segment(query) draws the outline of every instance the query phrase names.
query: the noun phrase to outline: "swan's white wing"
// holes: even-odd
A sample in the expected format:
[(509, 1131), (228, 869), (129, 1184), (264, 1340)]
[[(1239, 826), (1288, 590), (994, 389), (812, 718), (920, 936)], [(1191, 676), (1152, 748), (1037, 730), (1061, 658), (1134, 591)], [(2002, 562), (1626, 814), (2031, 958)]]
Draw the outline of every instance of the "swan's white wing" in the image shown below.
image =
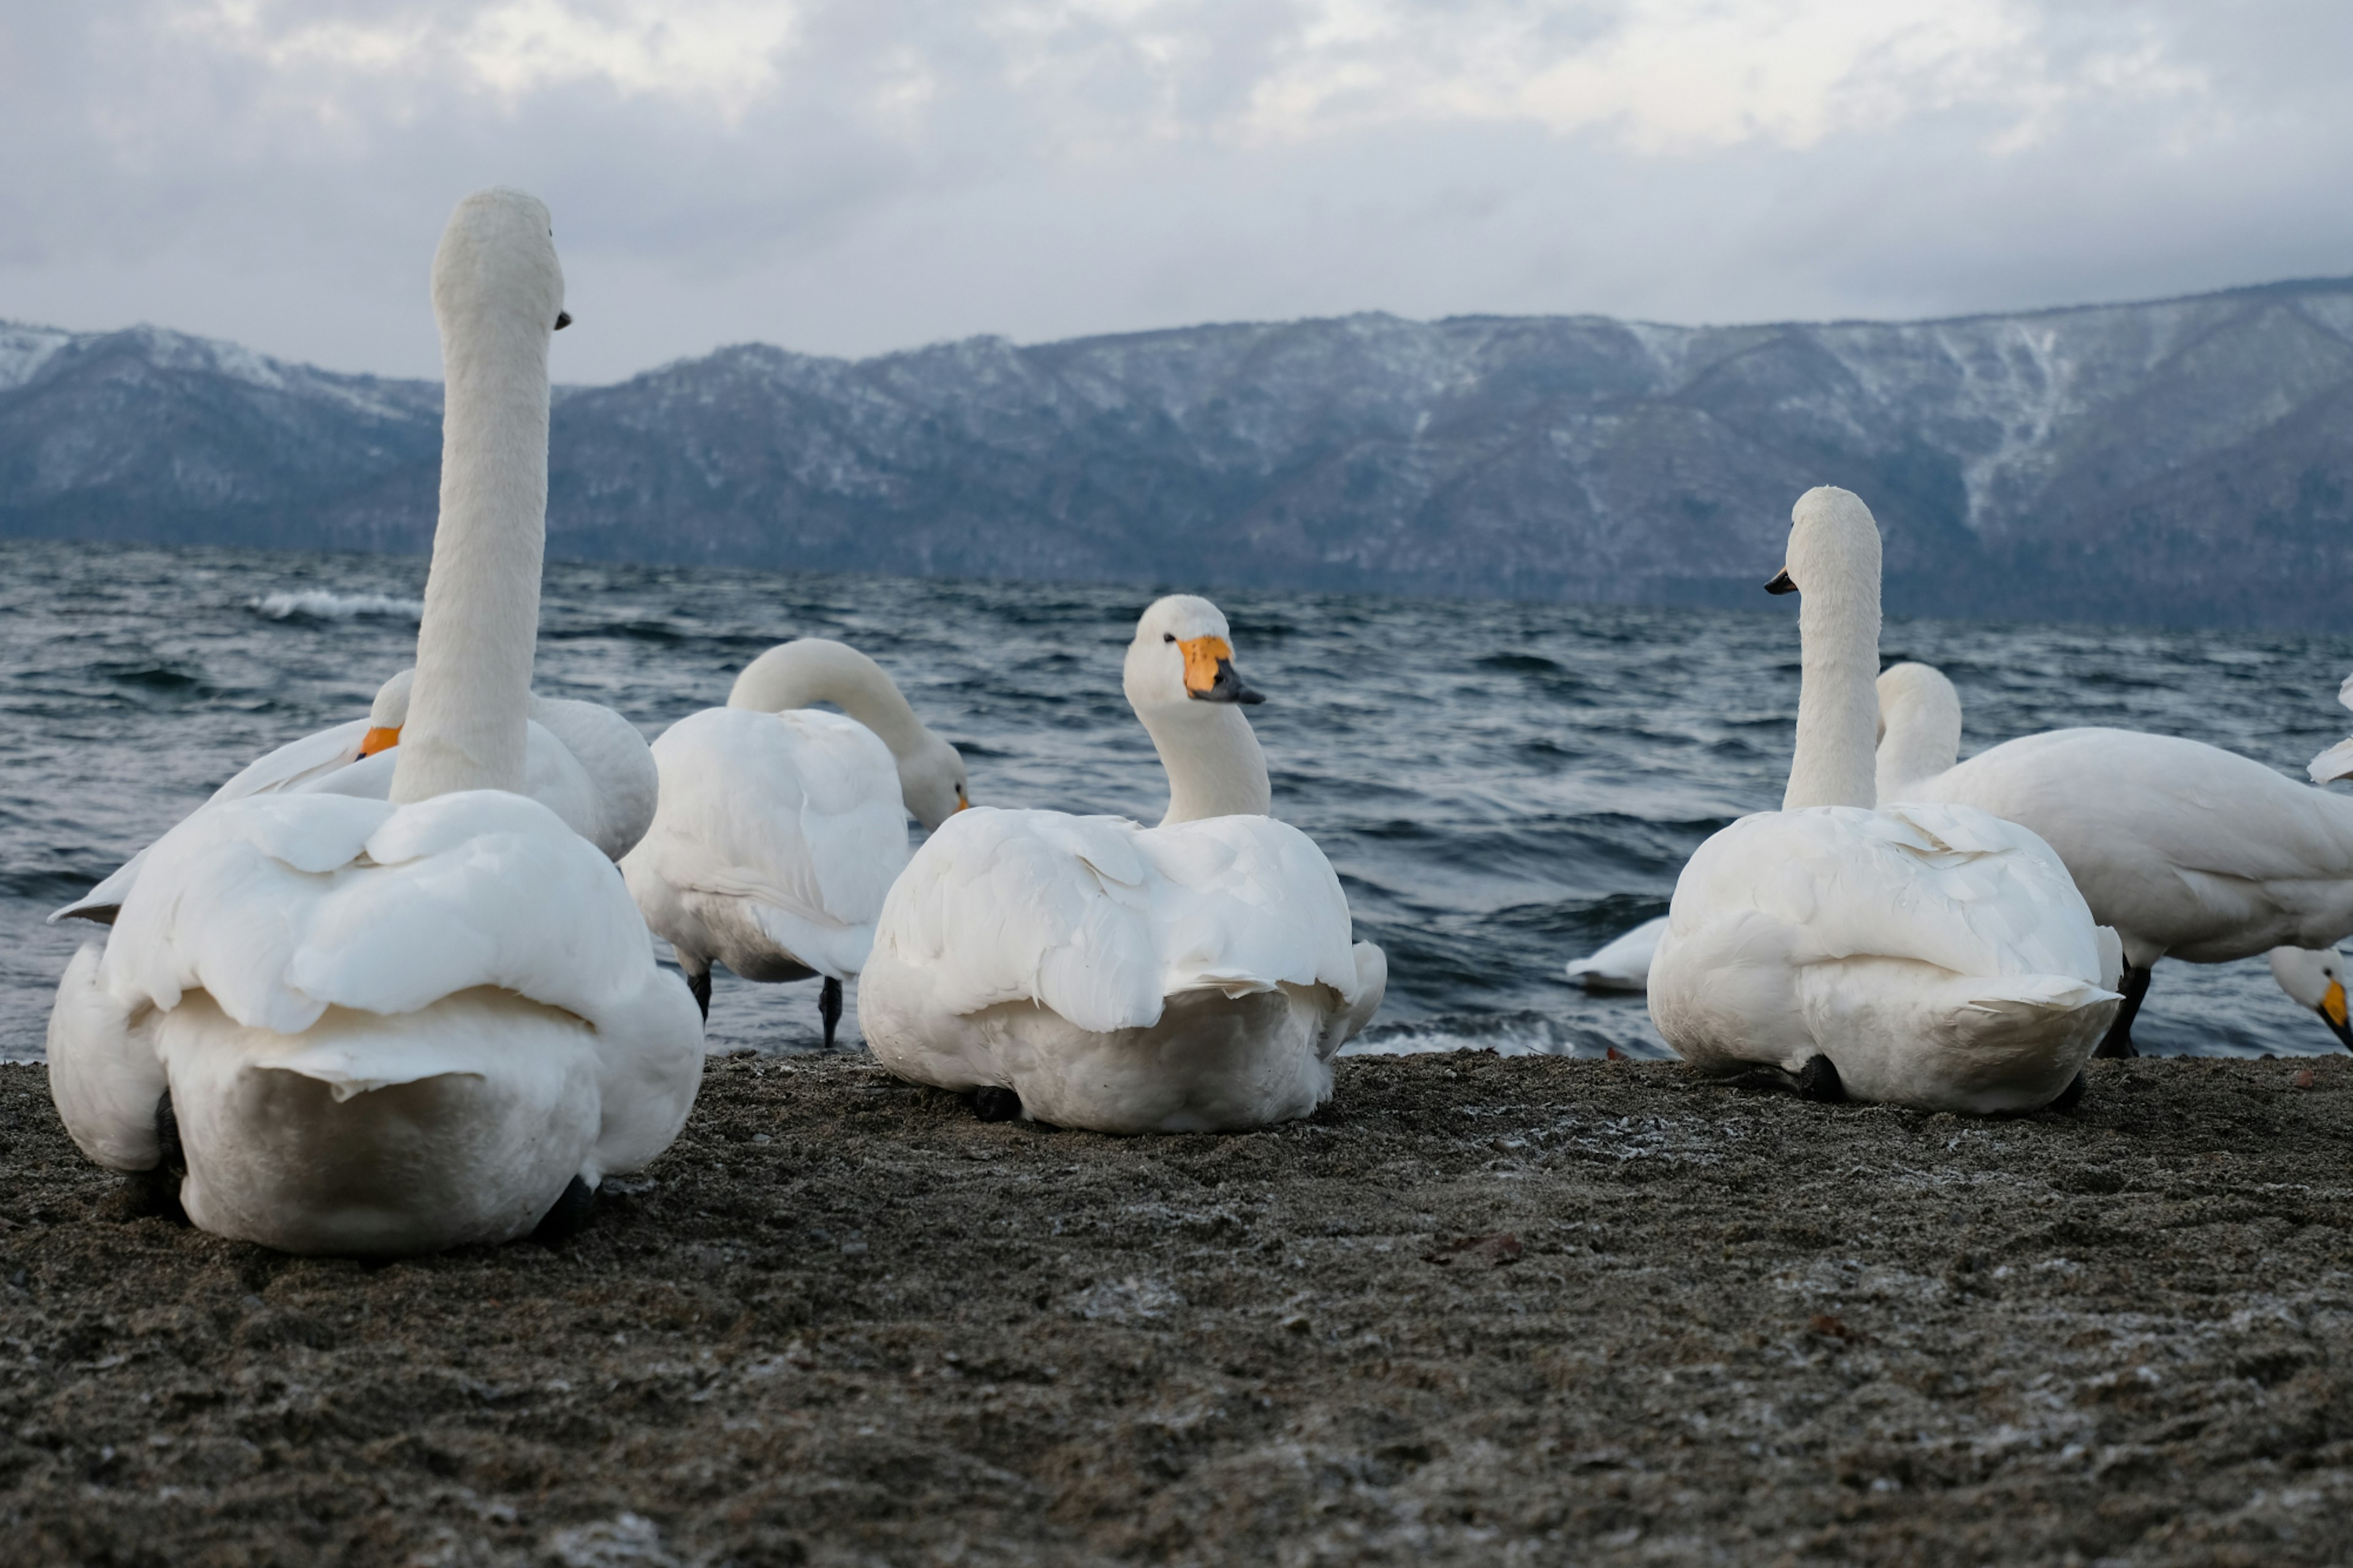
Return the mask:
[(2250, 759), (2197, 742), (2123, 731), (2078, 729), (2026, 737), (1982, 752), (1920, 787), (1914, 797), (1966, 804), (2035, 828), (2072, 866), (2080, 851), (2114, 864), (2152, 857), (2177, 869), (2259, 882), (2353, 876), (2353, 804), (2302, 785)]
[(1660, 939), (1667, 928), (1668, 918), (1662, 915), (1636, 927), (1584, 958), (1571, 961), (1567, 967), (1567, 976), (1597, 989), (1643, 990), (1647, 984), (1649, 970)]
[(1033, 1001), (1097, 1034), (1157, 1023), (1166, 996), (1209, 987), (1239, 994), (1282, 984), (1326, 984), (1351, 1005), (1367, 982), (1351, 948), (1347, 906), (1329, 865), (1303, 833), (1271, 818), (1234, 816), (1145, 830), (1124, 819), (981, 808), (956, 814), (920, 850), (886, 900), (876, 945), (925, 977), (930, 1007), (966, 1016), (1005, 1002)]
[[(201, 811), (227, 801), (303, 787), (346, 766), (355, 759), (370, 721), (362, 718), (293, 741), (256, 760), (223, 784), (197, 809)], [(81, 898), (54, 911), (47, 919), (50, 923), (72, 917), (108, 921), (135, 884), (149, 851), (145, 847)]]
[(1270, 817), (1236, 815), (1138, 831), (1134, 842), (1160, 879), (1151, 897), (1165, 994), (1208, 986), (1237, 994), (1282, 984), (1330, 986), (1347, 1005), (1356, 1002), (1359, 986), (1348, 908), (1336, 877), (1321, 850), (1299, 829)]
[(871, 731), (841, 716), (813, 710), (765, 712), (714, 708), (681, 719), (652, 749), (660, 773), (660, 804), (650, 829), (625, 861), (626, 875), (655, 929), (670, 927), (671, 906), (702, 898), (736, 900), (774, 943), (811, 966), (841, 978), (862, 967), (873, 921), (908, 855), (906, 819), (892, 754)]
[(2100, 973), (2100, 951), (2088, 909), (2057, 857), (2032, 832), (1978, 810), (1935, 804), (1905, 804), (1877, 811), (1839, 806), (1761, 814), (1736, 822), (1702, 846), (1680, 878), (1669, 920), (1672, 935), (1689, 939), (1705, 922), (1765, 922), (1782, 962), (1794, 965), (1873, 957), (1913, 960), (1959, 974), (1985, 977), (2059, 973), (2094, 982)]
[[(658, 768), (648, 743), (634, 725), (611, 709), (587, 701), (533, 697), (531, 718), (578, 763), (592, 789), (596, 819), (586, 826), (574, 826), (617, 862), (628, 853), (648, 830), (657, 809), (659, 784)], [(544, 799), (538, 790), (527, 785), (527, 793)]]
[[(406, 1015), (478, 986), (509, 992), (585, 1020), (593, 1029), (606, 1086), (600, 1167), (621, 1170), (666, 1146), (690, 1107), (700, 1069), (700, 1025), (685, 987), (653, 966), (638, 914), (612, 864), (538, 802), (501, 792), (466, 792), (404, 806), (329, 794), (280, 794), (231, 802), (192, 816), (159, 841), (108, 942), (95, 982), (125, 1021), (148, 1008), (169, 1009), (199, 988), (237, 1024), (291, 1036), (311, 1027), (331, 1005), (375, 1015)], [(359, 1088), (448, 1069), (468, 1053), (498, 1051), (497, 1038), (433, 1039), (424, 1068), (418, 1042), (386, 1037), (381, 1047), (399, 1060), (360, 1059), (377, 1047), (360, 1040), (333, 1071)], [(69, 1124), (79, 1142), (113, 1135)], [(79, 1046), (88, 1055), (107, 1043), (94, 1038)]]
[[(570, 826), (617, 859), (639, 837), (651, 816), (656, 784), (650, 753), (625, 719), (595, 704), (534, 700), (534, 713), (545, 710), (565, 728), (561, 735), (535, 720), (527, 731), (525, 793), (555, 811)], [(196, 809), (201, 812), (237, 799), (279, 793), (320, 793), (386, 800), (397, 753), (391, 748), (362, 759), (357, 752), (370, 722), (363, 718), (300, 739), (266, 754), (232, 777)], [(50, 914), (50, 922), (74, 917), (107, 921), (136, 884), (150, 850), (144, 848), (84, 896)], [(634, 756), (613, 727), (617, 726), (637, 744)], [(578, 755), (584, 746), (594, 768)]]

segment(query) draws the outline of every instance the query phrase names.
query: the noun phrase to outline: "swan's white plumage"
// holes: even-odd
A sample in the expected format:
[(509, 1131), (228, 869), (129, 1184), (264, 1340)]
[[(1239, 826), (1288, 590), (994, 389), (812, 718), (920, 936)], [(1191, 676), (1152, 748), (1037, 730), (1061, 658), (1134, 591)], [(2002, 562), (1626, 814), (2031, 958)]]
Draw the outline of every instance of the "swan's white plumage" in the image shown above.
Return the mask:
[(680, 950), (683, 963), (719, 961), (749, 978), (786, 977), (776, 971), (786, 963), (845, 981), (863, 968), (886, 892), (908, 860), (908, 833), (893, 756), (873, 731), (849, 719), (816, 709), (767, 712), (725, 707), (692, 713), (666, 731), (652, 748), (663, 784), (655, 824), (621, 866), (648, 925)]
[(393, 756), (392, 803), (352, 793), (370, 762), (302, 777), (335, 788), (284, 789), (304, 769), (264, 770), (281, 785), (202, 808), (150, 847), (103, 945), (84, 947), (63, 978), (49, 1032), (51, 1091), (71, 1134), (92, 1157), (135, 1170), (159, 1159), (158, 1100), (167, 1087), (187, 1162), (179, 1196), (194, 1224), (216, 1232), (298, 1252), (409, 1253), (526, 1234), (574, 1184), (642, 1164), (677, 1135), (700, 1079), (701, 1026), (686, 987), (654, 966), (626, 885), (607, 856), (528, 795), (532, 668), (543, 530), (548, 336), (562, 321), (563, 283), (544, 206), (525, 195), (489, 190), (460, 202), (434, 259), (433, 289), (447, 367), (441, 510), (420, 629), (415, 700)]
[[(414, 1226), (431, 1246), (503, 1238), (528, 1229), (566, 1180), (633, 1169), (669, 1144), (691, 1104), (701, 1065), (699, 1019), (683, 987), (647, 961), (642, 926), (612, 864), (536, 801), (499, 792), (465, 792), (405, 806), (336, 795), (285, 795), (237, 801), (191, 817), (160, 840), (105, 946), (87, 945), (69, 969), (51, 1023), (52, 1087), (69, 1131), (92, 1159), (124, 1169), (153, 1163), (155, 1105), (168, 1078), (192, 1161), (185, 1200), (199, 1224), (296, 1251), (354, 1247), (348, 1221), (305, 1208), (246, 1157), (268, 1147), (272, 1131), (249, 1126), (223, 1104), (252, 1097), (251, 1074), (280, 1071), (315, 1081), (336, 1105), (383, 1089), (451, 1075), (499, 1081), (503, 1101), (475, 1131), (495, 1134), (514, 1113), (532, 1125), (532, 1161), (472, 1166), (462, 1202), (428, 1188)], [(405, 1251), (418, 1237), (396, 1226), (355, 1243)], [(197, 1126), (215, 1129), (222, 1146), (203, 1149)], [(364, 1104), (349, 1136), (366, 1143)], [(469, 1016), (496, 1034), (457, 1027)]]
[(1123, 818), (977, 808), (951, 817), (914, 856), (886, 900), (860, 991), (861, 1023), (875, 1056), (901, 1077), (952, 1089), (1011, 1089), (1028, 1116), (1054, 1123), (1116, 1132), (1235, 1130), (1307, 1114), (1332, 1093), (1331, 1057), (1371, 1019), (1386, 987), (1386, 960), (1374, 944), (1353, 942), (1347, 901), (1327, 860), (1302, 832), (1262, 814), (1269, 797), (1264, 763), (1238, 705), (1257, 700), (1232, 673), (1225, 619), (1208, 601), (1180, 595), (1147, 608), (1126, 658), (1125, 689), (1171, 774), (1170, 819), (1151, 829)]
[(1664, 915), (1638, 925), (1586, 957), (1571, 961), (1567, 967), (1567, 976), (1591, 990), (1641, 992), (1647, 988), (1649, 973), (1659, 941), (1669, 922)]
[[(654, 816), (659, 780), (650, 751), (635, 727), (615, 711), (596, 704), (533, 696), (526, 735), (523, 793), (547, 805), (573, 829), (617, 861), (643, 837)], [(208, 811), (228, 801), (280, 793), (322, 793), (385, 800), (397, 761), (396, 747), (362, 757), (362, 742), (372, 728), (399, 729), (406, 713), (408, 670), (388, 680), (370, 718), (341, 723), (280, 746), (241, 769), (196, 808)], [(51, 923), (69, 918), (109, 919), (136, 884), (149, 850), (143, 848), (89, 892), (49, 915)]]
[(1650, 1011), (1666, 1042), (1704, 1072), (1730, 1073), (1758, 1066), (1796, 1073), (1818, 1055), (1828, 1058), (1852, 1098), (1978, 1113), (2035, 1109), (2066, 1090), (2115, 1016), (2122, 951), (2114, 932), (2099, 929), (2057, 856), (2029, 830), (1965, 805), (1872, 805), (1879, 557), (1877, 529), (1858, 498), (1827, 488), (1809, 492), (1794, 509), (1788, 575), (1804, 595), (1804, 680), (1788, 807), (1740, 819), (1703, 844), (1681, 874), (1649, 979)]
[(1950, 682), (1928, 666), (1895, 665), (1877, 678), (1883, 718), (1879, 781), (1882, 798), (1966, 805), (2029, 827), (2058, 853), (2098, 920), (2119, 930), (2131, 964), (2145, 969), (2165, 955), (2201, 963), (2233, 961), (2281, 945), (2321, 949), (2353, 932), (2353, 802), (2294, 781), (2255, 761), (2204, 743), (2174, 737), (2102, 728), (2063, 729), (2011, 740), (1957, 763), (1960, 706)]

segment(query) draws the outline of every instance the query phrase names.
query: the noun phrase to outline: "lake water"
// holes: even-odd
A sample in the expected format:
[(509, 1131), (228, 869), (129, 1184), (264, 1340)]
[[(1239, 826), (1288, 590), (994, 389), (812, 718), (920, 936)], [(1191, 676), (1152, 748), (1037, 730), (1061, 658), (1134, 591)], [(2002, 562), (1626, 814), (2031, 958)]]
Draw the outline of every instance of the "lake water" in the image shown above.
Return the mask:
[[(1224, 593), (1240, 669), (1270, 700), (1249, 711), (1271, 765), (1277, 812), (1314, 837), (1340, 872), (1362, 936), (1384, 944), (1391, 963), (1388, 1002), (1363, 1047), (1663, 1054), (1640, 999), (1590, 998), (1562, 978), (1563, 963), (1664, 909), (1681, 864), (1700, 840), (1740, 814), (1778, 805), (1788, 764), (1798, 687), (1796, 604), (1759, 594), (1753, 614)], [(411, 660), (425, 563), (409, 559), (13, 542), (0, 543), (0, 1058), (37, 1058), (57, 974), (91, 927), (42, 920), (163, 831), (252, 757), (301, 733), (362, 714), (380, 680)], [(1166, 797), (1155, 752), (1121, 698), (1120, 658), (1151, 589), (965, 583), (558, 563), (548, 570), (536, 683), (542, 693), (601, 700), (654, 733), (689, 711), (723, 701), (735, 670), (777, 640), (818, 634), (860, 646), (895, 675), (919, 712), (967, 758), (974, 802), (1157, 817)], [(2353, 637), (1893, 621), (1883, 652), (1939, 664), (1968, 708), (1964, 754), (2021, 733), (2072, 724), (2105, 724), (2189, 736), (2246, 753), (2291, 775), (2349, 727), (2333, 695), (2353, 661)], [(2261, 959), (2221, 966), (2162, 965), (2135, 1035), (2145, 1050), (2240, 1055), (2336, 1051), (2334, 1037), (2276, 990)], [(808, 1048), (817, 1043), (814, 986), (752, 986), (720, 973), (710, 1025), (714, 1047)]]

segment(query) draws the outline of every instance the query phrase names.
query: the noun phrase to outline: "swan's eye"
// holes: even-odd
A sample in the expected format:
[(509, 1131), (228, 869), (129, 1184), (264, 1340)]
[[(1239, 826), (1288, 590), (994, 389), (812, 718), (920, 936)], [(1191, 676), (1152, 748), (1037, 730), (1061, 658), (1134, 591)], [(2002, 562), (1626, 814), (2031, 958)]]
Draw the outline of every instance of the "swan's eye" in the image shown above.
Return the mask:
[(1171, 634), (1164, 634), (1164, 643), (1174, 644), (1177, 639)]

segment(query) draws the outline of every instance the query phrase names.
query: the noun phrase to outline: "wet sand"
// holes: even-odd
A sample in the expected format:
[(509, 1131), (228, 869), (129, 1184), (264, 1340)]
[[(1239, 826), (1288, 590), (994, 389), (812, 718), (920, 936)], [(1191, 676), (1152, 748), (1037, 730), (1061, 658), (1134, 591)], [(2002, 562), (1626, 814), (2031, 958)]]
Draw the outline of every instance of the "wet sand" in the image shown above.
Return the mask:
[(715, 1060), (686, 1135), (646, 1176), (610, 1184), (582, 1236), (380, 1266), (281, 1258), (143, 1214), (135, 1187), (79, 1160), (55, 1121), (39, 1068), (0, 1068), (0, 1562), (181, 1564), (1570, 1562), (2324, 1563), (2353, 1550), (2353, 1059), (2096, 1063), (2079, 1113), (1998, 1122), (1843, 1107), (1693, 1083), (1677, 1066), (1463, 1056), (1344, 1061), (1337, 1101), (1313, 1121), (1257, 1136), (1117, 1139), (976, 1121), (956, 1099), (901, 1085), (857, 1057)]

